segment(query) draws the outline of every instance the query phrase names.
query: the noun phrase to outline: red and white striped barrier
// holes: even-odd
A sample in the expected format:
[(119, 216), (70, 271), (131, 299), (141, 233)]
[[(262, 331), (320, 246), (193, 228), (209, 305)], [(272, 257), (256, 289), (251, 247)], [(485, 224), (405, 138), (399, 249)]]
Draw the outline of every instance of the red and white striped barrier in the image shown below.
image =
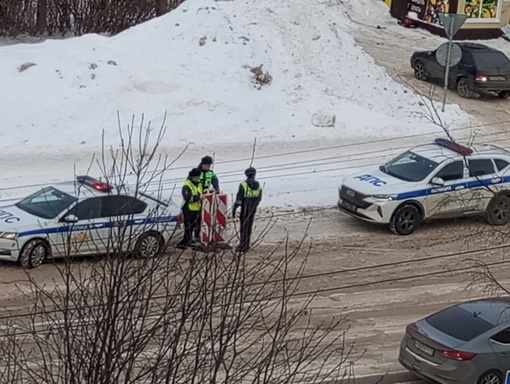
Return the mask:
[(201, 230), (200, 239), (203, 244), (208, 245), (212, 243), (224, 243), (225, 239), (224, 234), (226, 229), (227, 219), (227, 194), (217, 194), (213, 192), (209, 194), (202, 200), (201, 223)]

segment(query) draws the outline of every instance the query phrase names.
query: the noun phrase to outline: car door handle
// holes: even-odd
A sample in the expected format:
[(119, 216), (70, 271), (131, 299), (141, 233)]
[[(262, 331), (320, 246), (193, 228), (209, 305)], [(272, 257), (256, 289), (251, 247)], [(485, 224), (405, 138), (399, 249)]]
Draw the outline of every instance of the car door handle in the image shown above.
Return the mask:
[(455, 191), (456, 190), (464, 189), (466, 187), (462, 185), (460, 186), (455, 187)]
[(498, 177), (496, 178), (491, 179), (491, 182), (494, 183), (499, 183), (501, 180), (502, 179)]

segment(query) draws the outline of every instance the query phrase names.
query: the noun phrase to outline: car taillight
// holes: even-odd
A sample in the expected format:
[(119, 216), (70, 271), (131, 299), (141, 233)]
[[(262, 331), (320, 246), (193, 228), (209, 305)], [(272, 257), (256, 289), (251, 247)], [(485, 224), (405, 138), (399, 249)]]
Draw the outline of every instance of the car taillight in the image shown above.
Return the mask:
[(460, 361), (467, 361), (473, 359), (476, 355), (477, 354), (471, 352), (467, 352), (448, 350), (443, 350), (439, 352), (445, 357)]
[(407, 335), (412, 336), (411, 328), (412, 329), (416, 328), (411, 324), (410, 324), (408, 325), (407, 326), (405, 332)]
[(488, 80), (487, 76), (481, 75), (477, 75), (475, 79), (477, 80), (475, 81), (479, 81), (484, 82)]

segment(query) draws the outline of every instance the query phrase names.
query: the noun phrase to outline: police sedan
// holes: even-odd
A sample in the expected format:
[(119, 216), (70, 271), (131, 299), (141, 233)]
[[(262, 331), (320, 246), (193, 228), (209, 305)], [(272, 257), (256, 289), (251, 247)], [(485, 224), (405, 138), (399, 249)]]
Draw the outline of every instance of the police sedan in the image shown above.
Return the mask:
[(159, 254), (176, 227), (179, 208), (174, 202), (165, 203), (147, 194), (133, 194), (123, 188), (121, 192), (113, 190), (112, 186), (88, 176), (80, 176), (74, 181), (47, 186), (14, 204), (0, 207), (0, 260), (19, 261), (24, 268), (36, 268), (49, 258), (93, 254), (101, 254), (120, 250), (133, 253), (139, 257), (152, 257)]
[(345, 177), (340, 185), (338, 206), (342, 211), (360, 219), (375, 223), (387, 224), (394, 233), (401, 235), (408, 235), (414, 232), (423, 220), (447, 217), (458, 217), (466, 215), (485, 214), (490, 224), (503, 225), (510, 221), (510, 151), (491, 145), (477, 145), (466, 147), (445, 139), (436, 139), (433, 143), (412, 148), (376, 169), (368, 169)]

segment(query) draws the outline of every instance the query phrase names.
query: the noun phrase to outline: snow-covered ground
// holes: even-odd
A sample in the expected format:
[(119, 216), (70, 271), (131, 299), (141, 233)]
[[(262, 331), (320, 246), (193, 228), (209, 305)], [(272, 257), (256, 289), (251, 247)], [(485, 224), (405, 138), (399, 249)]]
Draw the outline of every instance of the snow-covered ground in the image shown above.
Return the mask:
[[(355, 20), (374, 25), (389, 18), (383, 2), (374, 0), (352, 1), (286, 0), (228, 1), (189, 0), (169, 14), (130, 29), (114, 37), (90, 35), (62, 40), (49, 40), (34, 44), (11, 44), (0, 47), (0, 103), (1, 127), (0, 158), (4, 167), (1, 178), (0, 197), (17, 195), (27, 190), (13, 187), (70, 179), (74, 174), (87, 171), (92, 154), (100, 152), (103, 130), (106, 146), (119, 146), (117, 112), (124, 126), (143, 114), (157, 128), (167, 112), (167, 130), (162, 145), (162, 151), (174, 156), (187, 146), (187, 150), (164, 179), (164, 187), (169, 193), (182, 182), (190, 168), (197, 165), (201, 156), (214, 153), (223, 191), (234, 193), (243, 171), (250, 163), (253, 140), (257, 138), (255, 166), (265, 187), (264, 206), (330, 205), (335, 203), (339, 176), (362, 165), (374, 164), (416, 142), (427, 141), (442, 133), (419, 114), (425, 110), (420, 97), (394, 81), (356, 44), (350, 32)], [(465, 126), (471, 118), (454, 105), (448, 105), (443, 118), (455, 126)], [(249, 68), (260, 66), (272, 76), (272, 84), (255, 87)], [(315, 113), (335, 113), (335, 127), (315, 127), (311, 122)]]

